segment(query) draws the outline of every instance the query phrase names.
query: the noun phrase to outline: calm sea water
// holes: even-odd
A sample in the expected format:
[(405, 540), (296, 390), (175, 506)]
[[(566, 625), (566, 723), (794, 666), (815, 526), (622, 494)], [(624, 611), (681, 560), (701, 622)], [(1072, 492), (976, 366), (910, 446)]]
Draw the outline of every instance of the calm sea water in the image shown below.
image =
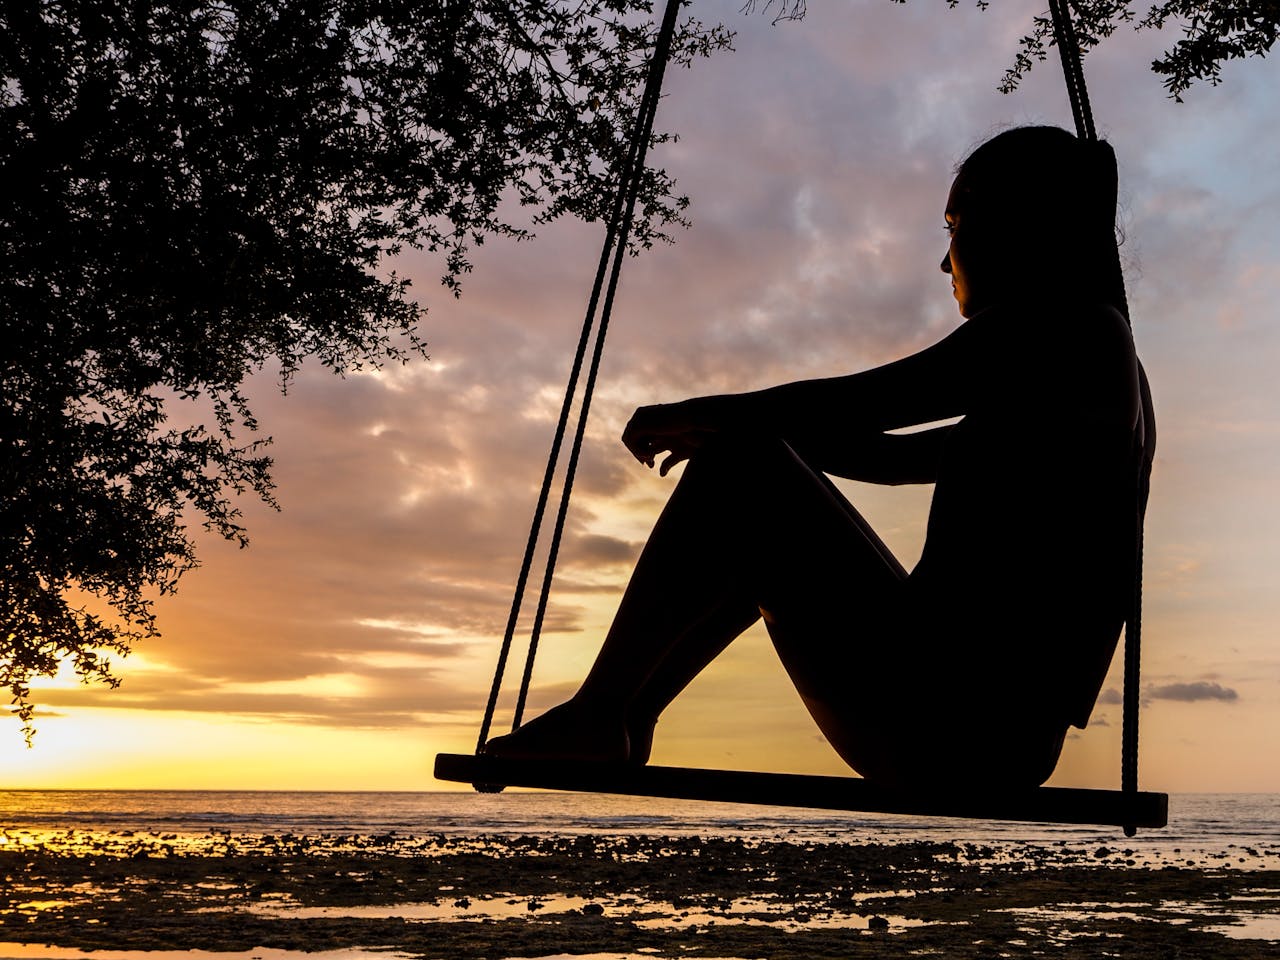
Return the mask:
[[(638, 834), (725, 836), (767, 839), (875, 841), (950, 840), (1048, 844), (1123, 840), (1118, 828), (1070, 826), (856, 814), (788, 808), (574, 794), (515, 792), (500, 794), (406, 792), (102, 791), (0, 791), (0, 830), (77, 830), (192, 835), (228, 832), (235, 834), (373, 834), (471, 836), (482, 834)], [(1280, 848), (1280, 794), (1187, 794), (1170, 796), (1170, 825), (1164, 830), (1142, 831), (1125, 845), (1170, 848), (1224, 849), (1232, 845)]]

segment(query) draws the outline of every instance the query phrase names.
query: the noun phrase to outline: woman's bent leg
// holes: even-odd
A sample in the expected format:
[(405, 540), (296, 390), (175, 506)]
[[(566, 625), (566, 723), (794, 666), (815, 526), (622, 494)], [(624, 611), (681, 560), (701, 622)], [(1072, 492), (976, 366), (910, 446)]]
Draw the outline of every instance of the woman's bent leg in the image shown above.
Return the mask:
[[(495, 755), (618, 760), (631, 755), (629, 730), (636, 740), (634, 760), (647, 759), (649, 736), (659, 713), (728, 643), (765, 613), (781, 658), (805, 700), (819, 678), (843, 671), (860, 634), (882, 643), (884, 602), (900, 590), (906, 573), (856, 512), (821, 475), (811, 470), (782, 442), (718, 438), (689, 463), (641, 555), (599, 655), (577, 695), (509, 736), (490, 742)], [(777, 632), (777, 622), (821, 623), (826, 629)]]

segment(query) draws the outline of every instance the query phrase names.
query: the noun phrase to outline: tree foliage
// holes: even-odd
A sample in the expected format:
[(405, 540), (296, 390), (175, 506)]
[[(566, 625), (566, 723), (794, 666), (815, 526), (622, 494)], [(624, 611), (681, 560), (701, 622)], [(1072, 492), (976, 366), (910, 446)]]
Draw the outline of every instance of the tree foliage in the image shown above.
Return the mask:
[[(472, 248), (492, 236), (527, 237), (530, 223), (601, 216), (627, 136), (653, 37), (651, 5), (645, 0), (8, 0), (0, 9), (0, 308), (0, 679), (30, 737), (30, 682), (68, 659), (82, 677), (114, 683), (107, 656), (156, 631), (152, 603), (196, 563), (188, 518), (242, 545), (246, 538), (233, 497), (246, 491), (272, 503), (270, 464), (242, 389), (247, 375), (278, 369), (282, 387), (309, 356), (338, 372), (422, 355), (419, 306), (403, 278), (384, 272), (386, 257), (411, 248), (439, 257), (445, 285), (456, 294)], [(633, 242), (647, 246), (680, 220), (684, 202), (663, 170), (645, 171)], [(728, 34), (689, 19), (675, 38), (675, 60), (684, 63), (728, 44)]]
[[(1151, 65), (1151, 70), (1164, 78), (1164, 86), (1176, 101), (1197, 81), (1220, 84), (1223, 64), (1230, 60), (1266, 55), (1275, 43), (1280, 25), (1280, 0), (1164, 0), (1150, 5), (1142, 15), (1134, 10), (1132, 0), (1075, 0), (1071, 5), (1082, 50), (1086, 51), (1111, 34), (1122, 24), (1130, 24), (1137, 29), (1160, 29), (1175, 25), (1183, 36)], [(1052, 23), (1047, 15), (1034, 18), (1032, 31), (1021, 39), (1020, 48), (1000, 87), (1004, 92), (1012, 91), (1034, 62), (1044, 60), (1052, 37)]]
[[(1173, 98), (1179, 100), (1196, 80), (1218, 85), (1224, 61), (1266, 55), (1276, 41), (1280, 15), (1280, 0), (1158, 0), (1139, 15), (1132, 0), (1069, 0), (1082, 50), (1086, 51), (1113, 34), (1120, 24), (1130, 24), (1137, 29), (1162, 29), (1169, 25), (1178, 27), (1184, 36), (1151, 65), (1154, 72), (1164, 77), (1164, 84)], [(1013, 62), (1004, 75), (998, 88), (1004, 93), (1012, 92), (1035, 63), (1045, 60), (1053, 43), (1052, 22), (1047, 12), (1033, 18), (1031, 32), (1022, 37)], [(747, 0), (747, 9), (760, 8), (771, 11), (777, 20), (804, 18), (807, 0)], [(979, 9), (989, 10), (997, 0), (973, 0)], [(961, 0), (943, 0), (951, 9), (960, 5)], [(908, 0), (891, 0), (898, 4)]]

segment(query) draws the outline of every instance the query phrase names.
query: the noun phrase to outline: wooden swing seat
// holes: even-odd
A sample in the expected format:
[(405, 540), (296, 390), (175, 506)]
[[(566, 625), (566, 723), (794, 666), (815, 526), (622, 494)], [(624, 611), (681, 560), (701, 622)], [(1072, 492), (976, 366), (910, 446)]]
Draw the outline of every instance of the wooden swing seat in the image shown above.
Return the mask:
[(1152, 792), (1044, 787), (1018, 791), (952, 789), (941, 783), (936, 789), (892, 790), (857, 777), (801, 775), (591, 762), (502, 759), (480, 755), (438, 754), (433, 772), (438, 780), (472, 784), (483, 791), (508, 786), (567, 791), (924, 816), (1158, 828), (1167, 825), (1168, 795)]

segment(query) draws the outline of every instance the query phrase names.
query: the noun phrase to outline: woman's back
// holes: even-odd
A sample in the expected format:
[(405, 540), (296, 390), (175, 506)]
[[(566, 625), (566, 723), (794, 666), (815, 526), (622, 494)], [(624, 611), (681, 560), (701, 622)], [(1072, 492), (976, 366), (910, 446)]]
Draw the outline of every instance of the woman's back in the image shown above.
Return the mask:
[(1111, 657), (1124, 618), (1132, 568), (1136, 481), (1135, 436), (1140, 409), (1137, 363), (1125, 320), (1111, 307), (1076, 303), (1024, 311), (1008, 306), (994, 308), (968, 322), (988, 326), (974, 374), (974, 387), (965, 416), (949, 433), (943, 449), (924, 549), (910, 580), (921, 601), (935, 605), (949, 632), (971, 647), (976, 663), (988, 659), (1032, 682), (1053, 712), (1082, 727)]

